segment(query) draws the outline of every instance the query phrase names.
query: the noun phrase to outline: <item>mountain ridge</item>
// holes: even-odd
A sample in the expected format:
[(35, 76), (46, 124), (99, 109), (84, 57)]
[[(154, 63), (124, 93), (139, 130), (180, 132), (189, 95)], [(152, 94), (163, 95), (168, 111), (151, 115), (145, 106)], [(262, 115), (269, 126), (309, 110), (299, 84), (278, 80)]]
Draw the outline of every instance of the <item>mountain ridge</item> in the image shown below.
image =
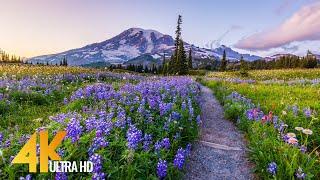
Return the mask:
[[(99, 62), (107, 62), (113, 64), (121, 64), (145, 54), (149, 54), (155, 59), (161, 59), (164, 53), (167, 57), (171, 56), (174, 51), (174, 39), (170, 36), (151, 29), (134, 28), (130, 28), (109, 39), (100, 42), (89, 44), (85, 46), (65, 51), (60, 53), (38, 56), (30, 58), (27, 61), (34, 63), (44, 63), (55, 64), (60, 62), (65, 56), (68, 60), (68, 64), (74, 66), (94, 63)], [(186, 42), (185, 45), (186, 50), (192, 49), (193, 53), (193, 57), (201, 59), (210, 58), (221, 59), (224, 50), (226, 51), (227, 57), (230, 61), (238, 61), (242, 55), (245, 60), (251, 61), (261, 59), (261, 57), (248, 54), (242, 54), (235, 51), (228, 47), (223, 45), (214, 49), (201, 48)]]

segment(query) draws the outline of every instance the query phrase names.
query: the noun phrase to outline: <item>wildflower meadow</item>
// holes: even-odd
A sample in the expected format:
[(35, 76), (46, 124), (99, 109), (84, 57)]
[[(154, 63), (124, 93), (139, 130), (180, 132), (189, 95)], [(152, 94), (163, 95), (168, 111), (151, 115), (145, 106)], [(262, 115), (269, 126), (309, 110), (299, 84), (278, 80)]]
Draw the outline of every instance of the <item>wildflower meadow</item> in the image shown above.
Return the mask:
[[(1, 96), (0, 163), (1, 170), (0, 179), (92, 179), (158, 179), (179, 177), (191, 150), (191, 142), (197, 138), (198, 126), (200, 122), (199, 95), (199, 84), (188, 77), (148, 77), (130, 74), (121, 74), (83, 69), (79, 68), (67, 73), (64, 68), (51, 70), (28, 67), (29, 71), (15, 75), (10, 71), (16, 71), (14, 66), (5, 69), (9, 72), (2, 72), (0, 83)], [(56, 149), (62, 160), (75, 161), (91, 161), (94, 165), (93, 173), (29, 173), (27, 164), (11, 164), (12, 160), (35, 131), (41, 132), (45, 130), (49, 131), (49, 139), (53, 137), (57, 131), (64, 130), (67, 134), (62, 144)], [(39, 154), (39, 145), (37, 141), (37, 151)]]
[(320, 100), (319, 87), (319, 76), (316, 74), (320, 71), (316, 69), (314, 70), (276, 70), (250, 71), (249, 76), (243, 77), (235, 72), (209, 73), (203, 83), (211, 88), (214, 92), (216, 96), (224, 107), (226, 117), (236, 123), (239, 128), (244, 131), (248, 140), (249, 156), (251, 160), (256, 166), (255, 170), (260, 177), (264, 179), (316, 179), (320, 176), (319, 161), (319, 148), (320, 142), (319, 137), (320, 127), (319, 120)]

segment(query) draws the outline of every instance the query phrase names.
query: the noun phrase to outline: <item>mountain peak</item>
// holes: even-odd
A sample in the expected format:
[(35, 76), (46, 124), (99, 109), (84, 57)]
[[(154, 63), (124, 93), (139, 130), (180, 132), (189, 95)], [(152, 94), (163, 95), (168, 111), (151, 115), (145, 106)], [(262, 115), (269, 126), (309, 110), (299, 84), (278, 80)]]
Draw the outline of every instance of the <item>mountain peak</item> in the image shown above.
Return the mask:
[(130, 28), (124, 31), (125, 32), (131, 32), (129, 33), (134, 34), (142, 32), (144, 34), (149, 34), (153, 33), (158, 36), (162, 36), (165, 34), (163, 34), (158, 31), (151, 29), (145, 29), (138, 27), (133, 27), (131, 28)]
[[(124, 63), (132, 59), (143, 55), (148, 54), (154, 58), (157, 59), (161, 58), (165, 52), (167, 57), (173, 54), (175, 47), (174, 39), (169, 35), (163, 34), (155, 30), (136, 27), (132, 27), (124, 31), (118, 35), (110, 39), (97, 43), (92, 44), (79, 48), (56, 54), (40, 56), (28, 59), (34, 63), (41, 63), (58, 64), (65, 56), (68, 60), (68, 64), (73, 65), (81, 65), (102, 62), (115, 63), (113, 64)], [(215, 49), (193, 48), (193, 54), (195, 58), (200, 59), (211, 58), (220, 59), (225, 49), (228, 60), (239, 60), (241, 54), (224, 45), (223, 45)], [(253, 60), (260, 59), (260, 57), (248, 55), (244, 55), (244, 60)], [(193, 46), (186, 42), (184, 44), (187, 50), (188, 49)]]

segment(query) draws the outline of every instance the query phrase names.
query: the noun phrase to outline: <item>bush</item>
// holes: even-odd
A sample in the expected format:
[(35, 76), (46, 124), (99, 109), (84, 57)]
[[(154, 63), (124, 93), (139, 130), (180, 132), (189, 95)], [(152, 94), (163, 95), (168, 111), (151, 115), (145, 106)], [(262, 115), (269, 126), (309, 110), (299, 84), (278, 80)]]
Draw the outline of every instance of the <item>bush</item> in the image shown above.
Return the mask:
[(227, 103), (229, 104), (225, 104), (225, 117), (230, 120), (236, 123), (240, 117), (240, 116), (243, 112), (243, 109), (241, 105), (237, 103)]
[(19, 91), (16, 91), (9, 94), (9, 99), (18, 103), (29, 103), (35, 105), (43, 105), (48, 104), (50, 103), (48, 97), (39, 93), (34, 92), (30, 93), (27, 93)]

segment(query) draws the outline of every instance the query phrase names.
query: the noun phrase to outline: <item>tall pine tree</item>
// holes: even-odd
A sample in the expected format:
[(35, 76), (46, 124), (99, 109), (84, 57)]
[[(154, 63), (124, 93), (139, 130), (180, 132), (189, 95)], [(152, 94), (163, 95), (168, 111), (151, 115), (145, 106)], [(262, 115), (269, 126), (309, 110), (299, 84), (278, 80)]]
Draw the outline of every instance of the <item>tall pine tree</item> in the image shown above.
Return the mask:
[(172, 63), (170, 69), (171, 67), (171, 73), (175, 74), (178, 73), (179, 73), (179, 68), (180, 70), (179, 65), (180, 64), (179, 61), (180, 61), (179, 58), (180, 58), (179, 55), (179, 51), (181, 35), (181, 31), (182, 17), (180, 14), (178, 17), (177, 25), (175, 33), (176, 34), (175, 43), (175, 51), (173, 56), (173, 60), (174, 60)]
[(193, 68), (192, 63), (192, 51), (191, 46), (189, 50), (188, 63), (188, 68), (191, 69)]
[(220, 71), (225, 71), (226, 70), (227, 62), (226, 57), (226, 53), (224, 49), (223, 54), (223, 56), (221, 62)]
[(179, 55), (178, 62), (178, 74), (180, 75), (184, 75), (188, 73), (188, 64), (186, 54), (184, 47), (184, 44), (182, 39), (180, 39), (179, 48), (178, 57)]

